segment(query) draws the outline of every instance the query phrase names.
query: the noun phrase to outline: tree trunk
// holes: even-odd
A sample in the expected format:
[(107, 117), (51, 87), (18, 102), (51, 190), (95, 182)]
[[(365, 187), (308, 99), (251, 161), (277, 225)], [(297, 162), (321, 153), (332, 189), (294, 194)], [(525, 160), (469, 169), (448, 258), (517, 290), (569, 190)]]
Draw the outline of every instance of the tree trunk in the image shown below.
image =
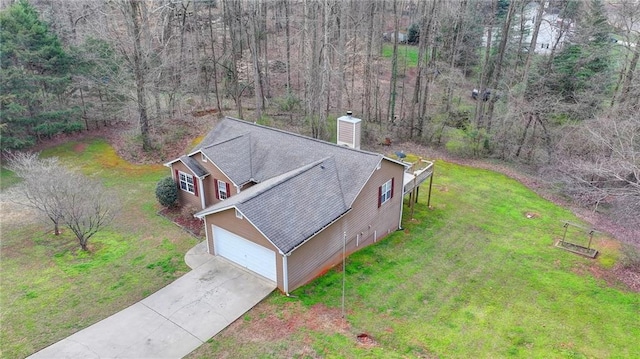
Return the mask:
[(527, 123), (526, 124), (524, 129), (523, 134), (519, 142), (517, 150), (515, 154), (515, 157), (519, 157), (520, 155), (521, 150), (524, 145), (529, 127), (532, 123), (533, 115), (529, 114)]
[(542, 22), (542, 18), (544, 13), (544, 2), (539, 4), (538, 10), (536, 14), (536, 19), (534, 25), (532, 36), (529, 47), (524, 67), (522, 81), (525, 86), (525, 91), (522, 93), (525, 93), (528, 82), (528, 80), (531, 64), (534, 54), (540, 27)]
[(398, 65), (398, 35), (399, 19), (397, 5), (397, 0), (393, 0), (394, 28), (393, 37), (394, 35), (393, 43), (392, 66), (391, 73), (389, 99), (387, 113), (387, 118), (392, 126), (395, 124), (395, 115), (396, 95), (397, 87)]
[(250, 7), (251, 15), (250, 25), (247, 29), (250, 44), (249, 48), (251, 52), (254, 76), (254, 85), (256, 121), (261, 120), (264, 109), (264, 90), (262, 84), (262, 74), (260, 64), (260, 51), (259, 38), (261, 31), (258, 22), (259, 15), (258, 11), (260, 4), (254, 2), (250, 2)]
[(428, 6), (426, 2), (423, 2), (418, 5), (422, 7), (420, 22), (420, 31), (418, 43), (418, 55), (416, 67), (417, 71), (415, 79), (414, 90), (411, 103), (409, 116), (410, 118), (409, 139), (413, 139), (415, 126), (416, 106), (419, 106), (420, 93), (421, 87), (421, 78), (424, 70), (422, 65), (424, 56), (426, 49), (427, 11)]
[(143, 10), (141, 7), (145, 7), (145, 3), (133, 0), (129, 0), (128, 4), (130, 9), (129, 13), (131, 18), (133, 42), (134, 47), (133, 52), (133, 68), (136, 85), (136, 92), (139, 117), (139, 123), (143, 146), (143, 150), (148, 151), (152, 149), (152, 145), (149, 136), (149, 124), (147, 114), (146, 85), (145, 70), (147, 66), (146, 61), (143, 54), (141, 42), (142, 29), (141, 28), (140, 17)]
[(371, 107), (372, 107), (371, 101), (372, 93), (372, 71), (373, 43), (374, 23), (374, 19), (376, 4), (375, 0), (368, 3), (369, 8), (368, 19), (368, 24), (366, 43), (366, 58), (364, 62), (364, 91), (362, 112), (367, 120), (372, 121), (373, 119)]
[(215, 46), (215, 38), (213, 30), (213, 21), (212, 17), (211, 6), (208, 6), (208, 21), (210, 36), (210, 46), (212, 55), (213, 69), (212, 75), (213, 77), (214, 88), (216, 99), (216, 106), (221, 116), (222, 114), (222, 108), (220, 100), (218, 85), (217, 71), (218, 65), (218, 58), (216, 57)]
[(287, 88), (287, 93), (290, 97), (292, 92), (291, 85), (291, 58), (290, 60), (291, 51), (290, 42), (291, 44), (290, 27), (290, 4), (289, 0), (283, 0), (284, 5), (285, 9), (285, 17), (286, 49), (286, 64), (287, 80), (286, 84)]
[[(503, 75), (502, 70), (504, 58), (506, 52), (509, 36), (510, 34), (511, 22), (515, 13), (516, 3), (512, 2), (509, 6), (509, 9), (502, 30), (501, 39), (497, 53), (498, 57), (496, 63), (495, 69), (492, 73), (493, 78), (490, 87), (494, 92), (497, 88)], [(498, 98), (494, 93), (489, 102), (487, 117), (487, 133), (491, 133), (492, 122), (495, 104)]]
[[(348, 11), (347, 8), (347, 1), (338, 1), (336, 6), (338, 6), (337, 27), (337, 31), (339, 32), (337, 49), (338, 61), (338, 67), (337, 80), (338, 84), (336, 96), (336, 106), (338, 110), (343, 112), (343, 106), (342, 102), (343, 98), (343, 91), (346, 86), (345, 75), (345, 70), (346, 62), (345, 57), (345, 46), (346, 30), (347, 26), (346, 19)], [(352, 40), (356, 43), (355, 39)]]
[(623, 85), (621, 93), (620, 102), (623, 103), (628, 100), (630, 89), (631, 91), (634, 76), (637, 65), (640, 58), (640, 50), (634, 48), (633, 56), (625, 75), (625, 79)]
[(475, 120), (476, 126), (479, 130), (484, 127), (484, 103), (483, 99), (487, 84), (490, 80), (491, 76), (491, 48), (493, 33), (493, 26), (497, 4), (497, 0), (492, 0), (492, 8), (491, 15), (489, 19), (486, 44), (485, 49), (483, 68), (480, 79), (479, 90), (479, 96), (476, 103)]

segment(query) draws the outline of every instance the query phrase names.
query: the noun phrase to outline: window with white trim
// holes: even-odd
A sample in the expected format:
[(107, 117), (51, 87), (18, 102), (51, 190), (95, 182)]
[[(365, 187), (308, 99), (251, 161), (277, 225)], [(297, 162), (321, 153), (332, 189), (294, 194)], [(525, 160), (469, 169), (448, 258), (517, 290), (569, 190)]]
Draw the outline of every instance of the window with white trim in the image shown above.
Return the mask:
[(218, 198), (221, 200), (227, 199), (228, 197), (227, 189), (227, 185), (224, 181), (218, 180), (217, 182)]
[(183, 172), (180, 171), (178, 172), (179, 176), (179, 181), (181, 190), (194, 194), (195, 194), (194, 182), (194, 178), (193, 176)]
[(385, 203), (391, 199), (393, 195), (393, 179), (391, 179), (383, 184), (380, 188), (380, 192), (379, 205), (381, 205)]
[(201, 153), (201, 158), (203, 162), (207, 162), (207, 158), (204, 153)]
[(236, 218), (241, 219), (243, 219), (244, 218), (241, 212), (236, 208), (235, 210), (235, 214)]

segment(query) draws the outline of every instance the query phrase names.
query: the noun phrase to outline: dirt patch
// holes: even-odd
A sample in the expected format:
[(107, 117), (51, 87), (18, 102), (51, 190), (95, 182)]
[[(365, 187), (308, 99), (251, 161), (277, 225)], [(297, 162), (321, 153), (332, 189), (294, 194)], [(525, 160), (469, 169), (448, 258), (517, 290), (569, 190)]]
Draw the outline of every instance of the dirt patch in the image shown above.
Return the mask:
[(531, 219), (536, 219), (540, 217), (540, 214), (533, 212), (525, 212), (524, 215), (526, 218)]
[(571, 271), (582, 276), (590, 275), (600, 280), (603, 280), (608, 286), (612, 287), (623, 288), (635, 292), (640, 293), (640, 268), (632, 267), (626, 267), (618, 264), (612, 269), (606, 269), (596, 264), (590, 265), (581, 265), (575, 266)]
[(366, 333), (361, 333), (356, 336), (357, 343), (363, 346), (375, 346), (378, 344), (377, 343), (371, 336)]
[(77, 153), (82, 153), (86, 149), (87, 145), (86, 143), (78, 143), (73, 147), (73, 151)]
[(306, 329), (330, 334), (341, 333), (348, 336), (349, 325), (341, 316), (340, 310), (328, 308), (320, 303), (306, 309), (300, 302), (290, 302), (278, 308), (266, 303), (261, 303), (248, 313), (252, 318), (240, 318), (229, 326), (221, 335), (238, 338), (255, 342), (267, 342), (285, 340), (302, 329)]
[(616, 278), (626, 285), (626, 287), (635, 292), (640, 293), (640, 266), (632, 267), (627, 267), (618, 265), (613, 268), (612, 272), (616, 277)]

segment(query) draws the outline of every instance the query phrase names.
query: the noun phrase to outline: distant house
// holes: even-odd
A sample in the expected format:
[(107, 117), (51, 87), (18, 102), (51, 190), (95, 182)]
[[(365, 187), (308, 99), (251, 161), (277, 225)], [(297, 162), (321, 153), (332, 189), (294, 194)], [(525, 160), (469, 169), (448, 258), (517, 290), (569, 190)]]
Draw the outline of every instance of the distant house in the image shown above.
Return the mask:
[(360, 120), (348, 115), (338, 119), (338, 145), (228, 117), (223, 120), (188, 154), (167, 163), (179, 188), (179, 200), (181, 204), (195, 206), (201, 209), (195, 216), (204, 220), (208, 250), (212, 254), (224, 257), (276, 283), (278, 288), (286, 293), (306, 283), (341, 261), (344, 247), (347, 254), (371, 244), (400, 228), (406, 184), (416, 177), (405, 172), (407, 166), (403, 163), (379, 154), (359, 150)]
[[(397, 37), (398, 43), (402, 44), (407, 43), (408, 39), (408, 35), (406, 32), (402, 31), (398, 31), (397, 33)], [(384, 32), (383, 35), (383, 39), (388, 42), (392, 42), (396, 33), (395, 31), (392, 31), (388, 32)]]
[[(533, 51), (538, 54), (550, 54), (553, 49), (555, 43), (558, 49), (562, 48), (569, 37), (569, 34), (573, 32), (575, 25), (570, 18), (561, 19), (554, 9), (546, 9), (543, 13), (536, 42), (534, 45)], [(535, 25), (536, 16), (540, 5), (538, 2), (530, 1), (525, 7), (522, 13), (524, 17), (523, 26), (525, 30), (522, 42), (526, 48), (529, 46), (533, 37), (533, 29)], [(492, 29), (492, 43), (495, 44), (499, 41), (501, 34), (500, 26), (494, 26)], [(489, 28), (485, 27), (482, 39), (483, 46), (487, 45), (488, 32)], [(519, 13), (516, 17), (518, 23), (521, 21)]]

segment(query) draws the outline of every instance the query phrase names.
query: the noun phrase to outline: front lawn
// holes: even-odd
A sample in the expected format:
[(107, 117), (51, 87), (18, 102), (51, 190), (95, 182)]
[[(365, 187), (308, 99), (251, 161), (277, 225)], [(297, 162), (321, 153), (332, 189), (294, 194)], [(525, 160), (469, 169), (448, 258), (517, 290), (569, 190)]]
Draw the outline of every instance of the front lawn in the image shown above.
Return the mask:
[[(59, 238), (53, 235), (51, 225), (28, 218), (15, 224), (2, 221), (0, 293), (0, 308), (2, 331), (0, 336), (1, 356), (7, 358), (25, 357), (136, 302), (161, 288), (189, 270), (182, 259), (186, 251), (198, 241), (164, 218), (156, 215), (158, 208), (154, 192), (156, 181), (170, 173), (162, 166), (137, 166), (122, 160), (108, 144), (101, 140), (68, 143), (43, 152), (42, 156), (57, 156), (66, 164), (102, 180), (105, 185), (116, 191), (123, 205), (122, 211), (113, 224), (89, 240), (90, 253), (82, 252), (71, 232), (65, 229)], [(15, 207), (4, 207), (3, 212), (18, 211)]]
[[(619, 242), (603, 236), (594, 238), (594, 247), (602, 252), (595, 261), (553, 247), (554, 241), (562, 235), (562, 220), (580, 221), (568, 211), (543, 199), (514, 180), (494, 172), (438, 162), (433, 186), (432, 209), (425, 208), (427, 187), (423, 186), (414, 219), (409, 218), (409, 210), (405, 207), (404, 229), (348, 258), (346, 268), (346, 321), (341, 318), (342, 269), (338, 268), (293, 292), (291, 298), (275, 293), (192, 354), (190, 358), (219, 357), (249, 358), (310, 357), (358, 358), (362, 357), (483, 358), (519, 357), (526, 358), (625, 358), (640, 357), (640, 321), (640, 294), (628, 291), (609, 274), (619, 257)], [(364, 332), (371, 338), (358, 342), (356, 336)]]

